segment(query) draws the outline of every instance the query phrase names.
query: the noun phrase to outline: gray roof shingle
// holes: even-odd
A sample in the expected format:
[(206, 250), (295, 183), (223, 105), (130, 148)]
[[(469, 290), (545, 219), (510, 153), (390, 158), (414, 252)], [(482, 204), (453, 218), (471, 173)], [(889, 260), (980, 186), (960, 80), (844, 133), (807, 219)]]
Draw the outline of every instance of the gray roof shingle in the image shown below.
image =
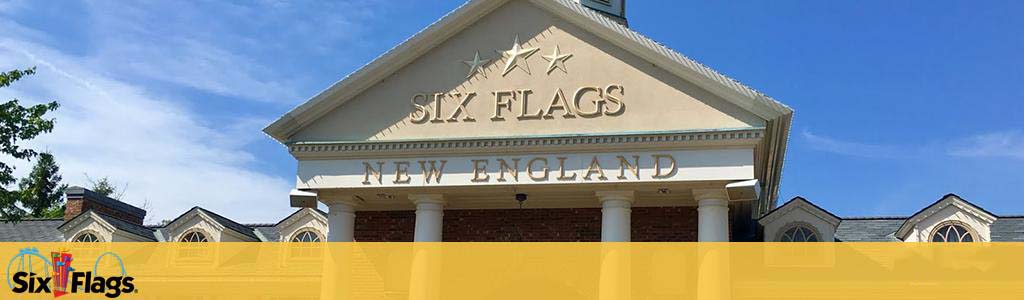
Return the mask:
[(7, 242), (56, 242), (63, 241), (63, 233), (57, 228), (64, 222), (63, 219), (26, 219), (16, 223), (10, 222), (0, 222), (0, 241)]
[(249, 225), (256, 231), (264, 238), (266, 242), (277, 242), (281, 233), (278, 230), (274, 225), (270, 224), (258, 224), (256, 225)]
[(202, 208), (196, 207), (206, 213), (218, 223), (223, 226), (230, 229), (243, 234), (252, 238), (257, 241), (260, 240), (254, 232), (252, 228), (241, 224), (222, 216), (218, 214)]
[(84, 218), (92, 214), (94, 214), (105, 222), (108, 223), (117, 230), (126, 232), (143, 238), (152, 241), (157, 241), (154, 232), (154, 230), (145, 226), (128, 222), (113, 216), (106, 214), (102, 212), (90, 209), (76, 216), (67, 222), (64, 222), (55, 228), (59, 230), (66, 225), (79, 218)]
[(103, 220), (109, 223), (113, 226), (118, 229), (153, 241), (157, 241), (153, 229), (145, 226), (128, 222), (125, 221), (112, 216), (97, 212), (96, 212)]
[(996, 242), (1024, 242), (1024, 216), (1014, 216), (1010, 217), (1002, 217), (997, 219), (991, 226), (991, 241)]
[(893, 235), (906, 219), (901, 217), (881, 217), (879, 218), (846, 218), (842, 220), (836, 230), (836, 240), (846, 242), (887, 242), (900, 241)]

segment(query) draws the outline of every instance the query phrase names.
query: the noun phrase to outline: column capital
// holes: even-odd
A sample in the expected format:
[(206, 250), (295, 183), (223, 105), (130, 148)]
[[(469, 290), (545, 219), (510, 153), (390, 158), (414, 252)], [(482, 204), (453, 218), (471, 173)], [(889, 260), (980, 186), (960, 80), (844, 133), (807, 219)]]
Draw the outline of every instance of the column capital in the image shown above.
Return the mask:
[(422, 203), (427, 203), (445, 205), (446, 201), (444, 198), (443, 194), (409, 194), (408, 197), (411, 202), (418, 205)]
[(697, 201), (708, 200), (720, 200), (727, 201), (730, 199), (727, 190), (723, 188), (719, 189), (692, 189), (693, 198)]
[(631, 203), (635, 201), (635, 191), (631, 190), (604, 190), (602, 191), (596, 191), (595, 194), (599, 201), (603, 203), (607, 201), (623, 201)]

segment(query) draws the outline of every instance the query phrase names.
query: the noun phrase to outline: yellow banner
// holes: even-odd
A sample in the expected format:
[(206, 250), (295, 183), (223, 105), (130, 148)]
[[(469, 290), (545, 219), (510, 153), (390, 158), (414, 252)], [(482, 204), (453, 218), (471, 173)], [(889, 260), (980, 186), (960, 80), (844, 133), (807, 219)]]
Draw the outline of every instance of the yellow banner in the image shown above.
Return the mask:
[(9, 257), (0, 299), (205, 299), (679, 299), (983, 299), (1024, 297), (1024, 244), (1008, 243), (939, 244), (935, 243), (818, 243), (796, 244), (768, 243), (263, 243), (0, 243), (0, 257)]

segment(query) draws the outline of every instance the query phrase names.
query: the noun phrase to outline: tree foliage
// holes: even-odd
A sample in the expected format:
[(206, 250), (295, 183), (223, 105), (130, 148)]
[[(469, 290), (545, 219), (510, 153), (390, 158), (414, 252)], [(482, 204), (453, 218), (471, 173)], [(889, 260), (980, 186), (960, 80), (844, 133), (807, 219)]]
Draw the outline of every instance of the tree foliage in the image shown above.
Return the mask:
[[(0, 153), (18, 159), (29, 160), (37, 155), (36, 151), (21, 146), (20, 143), (34, 138), (40, 134), (52, 131), (55, 121), (51, 118), (45, 118), (45, 114), (58, 108), (57, 102), (52, 102), (25, 107), (21, 105), (17, 99), (12, 99), (0, 104)], [(20, 191), (10, 190), (7, 187), (15, 183), (16, 179), (13, 175), (14, 167), (0, 160), (0, 218), (9, 221), (16, 221), (25, 215), (24, 209), (18, 207), (21, 195)], [(26, 76), (35, 74), (35, 67), (24, 70), (14, 70), (6, 72), (0, 72), (0, 88), (7, 87)]]
[(123, 198), (124, 190), (118, 187), (107, 177), (103, 177), (97, 180), (89, 179), (91, 185), (90, 190), (99, 194), (115, 199), (121, 200)]
[(19, 187), (21, 193), (20, 198), (21, 207), (28, 211), (29, 216), (37, 218), (46, 217), (58, 217), (63, 215), (63, 194), (67, 186), (60, 184), (62, 177), (59, 172), (59, 167), (52, 154), (44, 152), (40, 154), (33, 168), (28, 177), (21, 179)]

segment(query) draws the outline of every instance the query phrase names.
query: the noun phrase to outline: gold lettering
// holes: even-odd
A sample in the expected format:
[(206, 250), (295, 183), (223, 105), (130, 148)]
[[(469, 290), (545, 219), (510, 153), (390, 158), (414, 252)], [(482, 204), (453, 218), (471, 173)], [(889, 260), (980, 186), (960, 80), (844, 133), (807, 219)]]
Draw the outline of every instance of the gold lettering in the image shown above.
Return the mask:
[[(489, 174), (487, 174), (487, 164), (488, 160), (472, 160), (474, 177), (473, 176), (472, 182), (489, 182)], [(483, 164), (481, 167), (481, 163)]]
[[(527, 171), (528, 175), (532, 180), (537, 181), (547, 181), (549, 177), (550, 170), (548, 167), (548, 159), (541, 157), (537, 157), (530, 160), (527, 165)], [(540, 172), (543, 172), (543, 176), (534, 176), (535, 167), (534, 169), (534, 163), (539, 161), (543, 162), (543, 166)]]
[(595, 87), (581, 87), (576, 93), (573, 101), (574, 107), (578, 115), (582, 117), (595, 117), (601, 115), (603, 110), (603, 105), (604, 99), (600, 99), (592, 102), (596, 105), (593, 112), (585, 112), (583, 111), (580, 103), (584, 95), (589, 91), (597, 92), (600, 98), (604, 98), (604, 94), (602, 89)]
[(409, 163), (408, 161), (402, 161), (400, 162), (394, 162), (395, 167), (396, 171), (396, 179), (392, 182), (395, 184), (407, 184), (412, 180), (408, 173)]
[(364, 162), (363, 163), (365, 167), (364, 180), (361, 184), (367, 185), (371, 185), (370, 177), (373, 176), (376, 180), (378, 184), (382, 184), (382, 175), (381, 170), (383, 170), (383, 166), (385, 162), (381, 161), (377, 161), (377, 169), (374, 169), (370, 163)]
[(614, 90), (618, 90), (620, 95), (624, 98), (624, 87), (620, 85), (616, 85), (612, 84), (614, 85), (609, 85), (606, 89), (605, 95), (606, 103), (615, 105), (615, 109), (606, 111), (605, 114), (607, 116), (616, 116), (620, 115), (624, 112), (625, 108), (624, 104), (621, 98), (614, 96), (612, 92)]
[(574, 173), (573, 172), (571, 177), (566, 175), (565, 161), (568, 157), (556, 157), (556, 158), (559, 162), (560, 176), (556, 179), (561, 180), (575, 180), (577, 176), (578, 175)]
[(527, 112), (529, 109), (529, 95), (533, 93), (532, 90), (527, 89), (519, 91), (522, 96), (521, 99), (521, 109), (520, 114), (516, 119), (523, 120), (532, 120), (541, 119), (543, 116), (543, 110), (538, 111), (537, 113), (532, 115), (528, 115)]
[(568, 104), (566, 97), (561, 89), (557, 89), (554, 95), (552, 100), (543, 116), (545, 118), (553, 118), (553, 114), (555, 110), (562, 110), (566, 112), (563, 115), (564, 118), (573, 118), (575, 117), (574, 113), (572, 109)]
[(429, 171), (426, 165), (427, 161), (418, 161), (421, 167), (424, 177), (424, 182), (429, 185), (431, 178), (434, 178), (436, 183), (440, 184), (442, 177), (444, 168), (446, 164), (446, 160), (440, 160), (440, 168), (436, 167), (436, 161), (432, 160), (428, 162), (430, 166)]
[(628, 162), (625, 157), (621, 155), (617, 157), (620, 163), (620, 174), (617, 178), (621, 180), (628, 179), (625, 175), (627, 167), (632, 172), (635, 178), (639, 179), (639, 155), (633, 155), (634, 161), (633, 165)]
[(464, 114), (465, 116), (461, 121), (468, 122), (472, 122), (476, 120), (470, 115), (466, 106), (469, 104), (472, 99), (476, 94), (475, 92), (470, 92), (465, 94), (455, 93), (455, 97), (460, 101), (457, 107), (448, 119), (448, 122), (457, 122), (459, 114)]
[(595, 173), (599, 174), (598, 179), (601, 180), (607, 180), (603, 171), (599, 163), (599, 160), (597, 156), (594, 156), (583, 179), (587, 180), (591, 180), (591, 175)]
[[(492, 93), (495, 95), (495, 110), (494, 114), (491, 119), (493, 121), (503, 121), (504, 119), (501, 114), (503, 108), (509, 112), (512, 112), (512, 101), (516, 100), (517, 94), (514, 90), (512, 91), (497, 91)], [(504, 96), (510, 97), (511, 98), (502, 97)]]
[[(651, 155), (655, 162), (654, 167), (655, 173), (651, 178), (658, 179), (662, 179), (669, 178), (675, 175), (677, 171), (677, 166), (676, 161), (673, 156), (660, 154)], [(663, 158), (667, 158), (670, 162), (669, 170), (667, 173), (662, 171), (662, 162), (661, 164)]]
[(512, 159), (514, 165), (510, 167), (504, 159), (497, 159), (499, 163), (499, 177), (497, 180), (501, 182), (506, 182), (505, 175), (508, 170), (510, 175), (511, 174), (514, 181), (518, 182), (519, 169), (518, 168), (520, 159), (516, 158), (517, 159)]
[(444, 93), (433, 93), (434, 105), (434, 116), (431, 122), (443, 122), (442, 115), (442, 103), (444, 99), (445, 95)]
[[(430, 117), (430, 113), (426, 106), (427, 95), (423, 94), (415, 94), (411, 99), (411, 103), (414, 110), (410, 114), (411, 122), (415, 124), (422, 124), (426, 122)], [(416, 99), (423, 99), (424, 103), (422, 104), (418, 103)]]

